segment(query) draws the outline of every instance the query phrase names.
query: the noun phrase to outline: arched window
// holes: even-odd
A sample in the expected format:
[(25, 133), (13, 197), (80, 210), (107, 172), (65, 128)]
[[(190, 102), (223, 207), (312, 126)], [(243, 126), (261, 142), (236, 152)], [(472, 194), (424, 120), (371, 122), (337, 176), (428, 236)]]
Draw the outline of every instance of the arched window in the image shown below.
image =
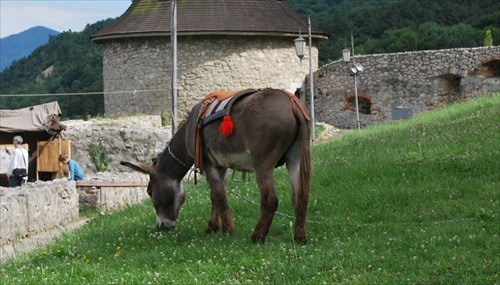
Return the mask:
[(485, 73), (487, 77), (500, 77), (500, 56), (496, 56), (498, 57), (494, 57), (487, 59), (488, 60), (482, 62), (482, 65), (487, 67), (486, 73)]
[[(371, 97), (365, 94), (358, 94), (358, 104), (359, 112), (362, 114), (371, 114), (372, 112), (372, 104)], [(342, 109), (345, 110), (350, 110), (355, 112), (356, 110), (356, 103), (355, 98), (356, 98), (354, 94), (353, 94), (345, 98), (346, 104), (346, 106)]]
[(442, 80), (442, 82), (443, 88), (448, 98), (448, 101), (455, 100), (461, 98), (462, 94), (461, 89), (461, 81), (462, 77), (458, 75), (449, 73), (445, 74), (443, 74), (438, 77)]

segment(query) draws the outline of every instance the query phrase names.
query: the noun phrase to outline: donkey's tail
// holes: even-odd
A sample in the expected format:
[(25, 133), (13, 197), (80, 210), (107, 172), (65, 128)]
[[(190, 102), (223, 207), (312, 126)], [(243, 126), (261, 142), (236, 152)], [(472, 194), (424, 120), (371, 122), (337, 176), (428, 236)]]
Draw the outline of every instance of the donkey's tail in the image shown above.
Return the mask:
[(303, 112), (298, 112), (297, 116), (300, 123), (299, 127), (300, 151), (300, 185), (298, 195), (298, 207), (304, 209), (305, 213), (307, 210), (309, 197), (312, 185), (312, 170), (311, 137), (311, 126), (308, 114), (304, 111), (305, 109), (300, 108)]
[(298, 136), (297, 136), (300, 141), (300, 175), (299, 190), (297, 194), (298, 205), (299, 209), (303, 209), (307, 211), (309, 197), (312, 185), (312, 170), (311, 147), (311, 125), (310, 123), (311, 119), (305, 107), (297, 97), (288, 92), (286, 92), (289, 96), (292, 102), (294, 114), (299, 121)]
[(300, 150), (300, 163), (299, 180), (297, 192), (295, 193), (296, 199), (294, 202), (296, 217), (295, 231), (294, 240), (299, 243), (307, 243), (307, 236), (305, 228), (306, 218), (310, 193), (312, 185), (312, 170), (311, 147), (311, 129), (310, 118), (302, 103), (298, 99), (292, 99), (294, 106), (299, 107), (300, 111), (294, 112), (299, 122), (298, 129), (298, 133), (296, 139), (299, 140)]

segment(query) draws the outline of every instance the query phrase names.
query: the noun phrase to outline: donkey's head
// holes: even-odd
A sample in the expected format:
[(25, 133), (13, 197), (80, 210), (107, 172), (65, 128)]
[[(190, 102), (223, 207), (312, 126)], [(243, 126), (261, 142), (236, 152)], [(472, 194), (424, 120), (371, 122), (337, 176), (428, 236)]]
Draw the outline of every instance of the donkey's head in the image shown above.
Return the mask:
[(151, 197), (156, 213), (156, 225), (159, 230), (169, 230), (173, 229), (181, 206), (185, 200), (185, 191), (180, 180), (174, 179), (163, 173), (159, 173), (156, 164), (151, 164), (121, 161), (121, 164), (143, 173), (148, 174), (150, 178), (147, 190), (148, 195)]

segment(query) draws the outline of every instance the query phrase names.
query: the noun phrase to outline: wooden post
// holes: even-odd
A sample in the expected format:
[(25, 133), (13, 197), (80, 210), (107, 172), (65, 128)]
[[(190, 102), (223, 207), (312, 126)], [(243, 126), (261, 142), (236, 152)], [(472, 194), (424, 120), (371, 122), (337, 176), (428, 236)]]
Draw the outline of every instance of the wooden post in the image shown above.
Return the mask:
[(40, 155), (39, 150), (39, 141), (37, 141), (36, 156), (37, 154), (36, 170), (36, 181), (40, 180), (39, 179), (39, 170), (38, 172), (39, 159)]
[(148, 186), (148, 182), (144, 181), (119, 181), (113, 180), (113, 181), (91, 180), (84, 180), (80, 181), (75, 181), (76, 185), (76, 187), (94, 187), (98, 188), (105, 187), (117, 187), (121, 188), (132, 187), (146, 187)]
[[(58, 159), (59, 157), (62, 153), (62, 147), (61, 136), (59, 132), (58, 137), (59, 154)], [(62, 162), (59, 161), (59, 178), (62, 179), (64, 174), (63, 175)]]

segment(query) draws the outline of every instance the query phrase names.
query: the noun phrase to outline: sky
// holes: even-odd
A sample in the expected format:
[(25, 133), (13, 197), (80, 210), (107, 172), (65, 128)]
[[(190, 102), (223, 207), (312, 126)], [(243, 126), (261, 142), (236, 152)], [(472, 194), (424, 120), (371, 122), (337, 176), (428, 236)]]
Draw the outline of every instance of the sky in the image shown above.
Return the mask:
[(35, 1), (13, 0), (0, 0), (0, 38), (19, 33), (36, 26), (42, 26), (60, 32), (68, 31), (79, 32), (83, 30), (87, 24), (92, 24), (98, 21), (121, 16), (127, 9), (132, 4), (131, 0), (89, 0), (81, 1), (69, 0)]

